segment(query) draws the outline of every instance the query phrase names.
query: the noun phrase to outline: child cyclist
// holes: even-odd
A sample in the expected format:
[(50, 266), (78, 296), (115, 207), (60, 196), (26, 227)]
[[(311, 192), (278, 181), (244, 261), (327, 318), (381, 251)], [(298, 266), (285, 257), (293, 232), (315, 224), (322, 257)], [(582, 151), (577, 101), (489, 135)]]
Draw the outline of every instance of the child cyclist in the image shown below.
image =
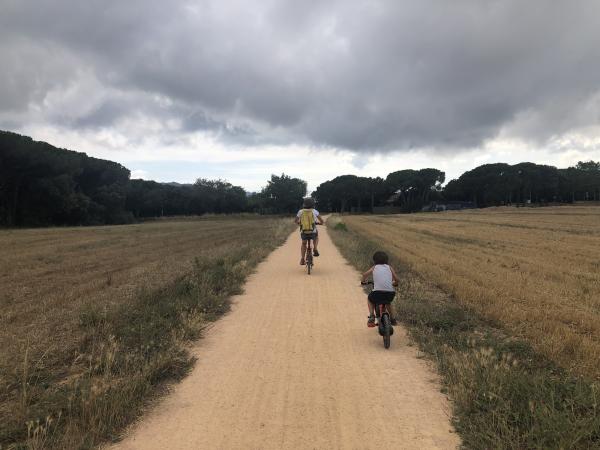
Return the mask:
[(376, 251), (373, 256), (374, 265), (362, 275), (362, 283), (366, 282), (368, 277), (372, 275), (374, 288), (368, 296), (368, 303), (369, 315), (367, 323), (368, 327), (376, 327), (374, 312), (375, 310), (375, 305), (382, 304), (386, 304), (390, 313), (392, 325), (396, 325), (396, 313), (391, 303), (395, 295), (395, 288), (398, 284), (398, 278), (392, 267), (388, 265), (388, 255), (382, 251)]
[(319, 254), (317, 249), (318, 243), (318, 232), (316, 226), (317, 223), (321, 225), (324, 223), (318, 211), (314, 207), (314, 199), (308, 197), (303, 199), (303, 208), (299, 210), (294, 221), (300, 226), (301, 240), (301, 256), (300, 265), (305, 265), (305, 258), (307, 243), (307, 239), (313, 239), (313, 255), (318, 258)]

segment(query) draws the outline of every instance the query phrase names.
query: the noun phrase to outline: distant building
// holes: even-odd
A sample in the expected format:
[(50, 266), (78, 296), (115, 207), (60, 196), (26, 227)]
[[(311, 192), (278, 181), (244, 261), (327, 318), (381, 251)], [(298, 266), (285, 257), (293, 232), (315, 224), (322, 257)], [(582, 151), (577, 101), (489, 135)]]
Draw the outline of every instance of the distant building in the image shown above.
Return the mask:
[(454, 210), (473, 209), (477, 208), (476, 203), (469, 201), (453, 201), (449, 202), (441, 203), (436, 202), (432, 202), (422, 208), (422, 212), (437, 212)]

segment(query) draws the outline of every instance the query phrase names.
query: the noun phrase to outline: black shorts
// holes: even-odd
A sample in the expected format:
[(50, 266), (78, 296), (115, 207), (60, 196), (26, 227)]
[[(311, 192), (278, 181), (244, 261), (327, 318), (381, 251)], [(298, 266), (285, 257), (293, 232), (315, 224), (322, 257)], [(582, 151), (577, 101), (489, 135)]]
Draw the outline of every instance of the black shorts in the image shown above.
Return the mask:
[(307, 241), (305, 240), (313, 239), (313, 240), (317, 237), (318, 233), (316, 230), (312, 233), (306, 233), (300, 232), (302, 241)]
[(395, 292), (391, 291), (372, 291), (368, 296), (369, 301), (374, 304), (390, 304), (393, 300), (395, 296)]

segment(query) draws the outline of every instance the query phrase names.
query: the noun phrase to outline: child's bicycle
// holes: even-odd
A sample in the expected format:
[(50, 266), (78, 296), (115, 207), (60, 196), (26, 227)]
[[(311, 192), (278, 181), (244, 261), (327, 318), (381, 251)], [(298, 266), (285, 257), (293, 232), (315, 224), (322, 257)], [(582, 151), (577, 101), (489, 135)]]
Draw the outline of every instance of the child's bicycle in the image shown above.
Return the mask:
[(312, 245), (311, 245), (313, 238), (311, 237), (307, 239), (307, 241), (305, 259), (307, 270), (308, 275), (312, 274), (311, 273), (312, 268), (314, 265), (313, 254)]
[[(390, 312), (387, 304), (383, 304), (375, 304), (375, 313), (378, 320), (378, 329), (379, 333), (383, 338), (384, 348), (389, 349), (391, 342), (390, 338), (394, 331), (392, 326)], [(361, 282), (361, 285), (373, 285), (372, 280), (367, 282)]]

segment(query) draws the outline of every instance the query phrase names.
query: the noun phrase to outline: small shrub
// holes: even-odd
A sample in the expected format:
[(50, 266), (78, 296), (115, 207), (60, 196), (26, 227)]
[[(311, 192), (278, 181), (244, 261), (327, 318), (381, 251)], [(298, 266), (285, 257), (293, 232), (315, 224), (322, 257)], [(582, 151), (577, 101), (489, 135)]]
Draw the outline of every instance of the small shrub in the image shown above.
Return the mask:
[(334, 227), (335, 230), (340, 231), (348, 231), (347, 225), (343, 222), (338, 222)]

